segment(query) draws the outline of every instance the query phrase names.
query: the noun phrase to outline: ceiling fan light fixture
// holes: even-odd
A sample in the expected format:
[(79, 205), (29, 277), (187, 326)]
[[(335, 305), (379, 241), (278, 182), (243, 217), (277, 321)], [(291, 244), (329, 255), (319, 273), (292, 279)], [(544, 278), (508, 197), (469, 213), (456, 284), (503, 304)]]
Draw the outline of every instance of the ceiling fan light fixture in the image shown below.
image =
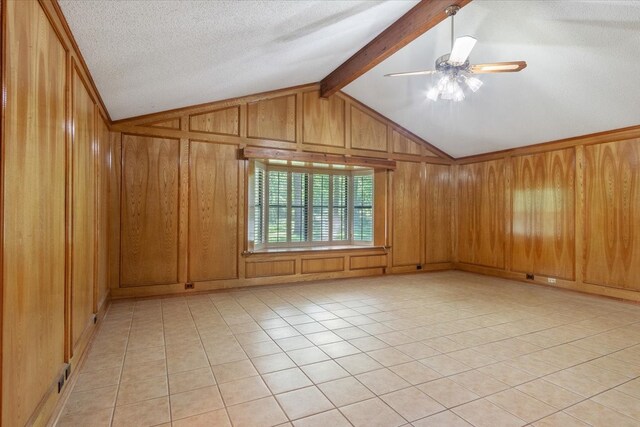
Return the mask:
[(475, 93), (476, 92), (482, 87), (483, 83), (479, 78), (471, 76), (472, 77), (465, 76), (465, 82), (469, 89)]
[(437, 101), (440, 94), (440, 92), (437, 87), (434, 86), (429, 89), (426, 94), (426, 97), (432, 101)]
[(453, 45), (452, 50), (449, 56), (448, 62), (454, 66), (459, 66), (464, 64), (467, 60), (477, 41), (474, 37), (468, 36), (461, 36), (456, 39)]

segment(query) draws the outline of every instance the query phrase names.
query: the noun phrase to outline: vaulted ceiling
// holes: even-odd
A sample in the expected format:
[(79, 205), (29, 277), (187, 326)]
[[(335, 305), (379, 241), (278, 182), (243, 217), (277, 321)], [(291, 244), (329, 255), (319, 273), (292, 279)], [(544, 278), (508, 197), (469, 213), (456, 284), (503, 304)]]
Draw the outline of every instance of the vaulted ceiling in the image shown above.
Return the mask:
[[(456, 35), (471, 34), (479, 40), (471, 56), (471, 63), (526, 60), (529, 66), (520, 73), (481, 75), (484, 87), (461, 102), (428, 101), (424, 93), (436, 80), (429, 76), (394, 78), (383, 77), (385, 73), (433, 68), (436, 58), (450, 51), (450, 22), (444, 21), (347, 86), (344, 91), (455, 157), (516, 147), (640, 124), (640, 1), (512, 1), (474, 0), (456, 15)], [(60, 0), (61, 6), (112, 118), (117, 119), (319, 81), (417, 3), (412, 1), (152, 1)]]

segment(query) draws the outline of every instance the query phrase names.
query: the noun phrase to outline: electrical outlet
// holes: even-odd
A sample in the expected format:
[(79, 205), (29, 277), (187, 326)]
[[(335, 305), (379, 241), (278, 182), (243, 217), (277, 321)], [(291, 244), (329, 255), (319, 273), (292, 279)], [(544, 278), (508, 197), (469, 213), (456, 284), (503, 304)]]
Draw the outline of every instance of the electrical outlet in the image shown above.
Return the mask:
[(556, 284), (556, 278), (548, 278), (547, 281), (548, 279), (548, 283), (552, 284)]
[(420, 264), (416, 265), (416, 269), (418, 270), (422, 270), (422, 265), (418, 265)]
[(194, 289), (194, 283), (185, 283), (185, 289)]
[(529, 280), (534, 280), (534, 274), (528, 273), (526, 275), (526, 279)]

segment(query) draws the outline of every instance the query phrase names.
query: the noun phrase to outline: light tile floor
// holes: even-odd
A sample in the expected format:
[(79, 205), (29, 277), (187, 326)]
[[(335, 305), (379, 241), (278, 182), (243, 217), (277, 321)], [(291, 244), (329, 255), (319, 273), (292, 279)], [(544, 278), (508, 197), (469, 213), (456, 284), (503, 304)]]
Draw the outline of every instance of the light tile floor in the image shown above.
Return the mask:
[(57, 426), (262, 426), (283, 425), (306, 426), (537, 426), (640, 426), (640, 305), (459, 272), (445, 272), (415, 275), (391, 276), (243, 289), (160, 299), (114, 301), (97, 333)]

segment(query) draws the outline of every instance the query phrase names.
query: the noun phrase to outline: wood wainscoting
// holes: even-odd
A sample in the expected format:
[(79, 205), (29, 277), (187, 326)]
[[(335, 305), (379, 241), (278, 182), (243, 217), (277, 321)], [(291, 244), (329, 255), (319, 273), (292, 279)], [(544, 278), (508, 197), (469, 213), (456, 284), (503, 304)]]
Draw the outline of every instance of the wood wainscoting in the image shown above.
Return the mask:
[[(146, 296), (185, 292), (185, 283), (193, 284), (194, 291), (263, 284), (448, 268), (452, 260), (452, 226), (451, 157), (343, 93), (320, 99), (318, 84), (313, 84), (113, 122), (112, 158), (122, 160), (111, 171), (111, 189), (120, 188), (120, 198), (112, 198), (112, 213), (121, 217), (120, 229), (110, 228), (119, 236), (111, 236), (113, 248), (120, 248), (120, 259), (110, 258), (114, 269), (120, 263), (120, 281), (111, 281), (111, 296), (116, 297)], [(364, 162), (375, 168), (375, 247), (323, 251), (247, 254), (247, 200), (248, 162), (239, 152), (254, 153), (256, 149), (294, 156), (322, 156)], [(384, 167), (395, 162), (396, 169)]]
[(2, 234), (0, 290), (1, 354), (1, 426), (43, 425), (47, 422), (65, 387), (59, 390), (59, 382), (74, 372), (94, 330), (96, 316), (104, 311), (108, 298), (108, 216), (109, 119), (56, 1), (5, 1), (1, 1), (2, 29), (2, 75), (4, 99), (2, 106), (1, 177), (2, 190), (0, 216)]
[(457, 231), (456, 268), (476, 272), (636, 301), (640, 301), (640, 181), (640, 127), (625, 129), (462, 159), (454, 166), (457, 177)]

